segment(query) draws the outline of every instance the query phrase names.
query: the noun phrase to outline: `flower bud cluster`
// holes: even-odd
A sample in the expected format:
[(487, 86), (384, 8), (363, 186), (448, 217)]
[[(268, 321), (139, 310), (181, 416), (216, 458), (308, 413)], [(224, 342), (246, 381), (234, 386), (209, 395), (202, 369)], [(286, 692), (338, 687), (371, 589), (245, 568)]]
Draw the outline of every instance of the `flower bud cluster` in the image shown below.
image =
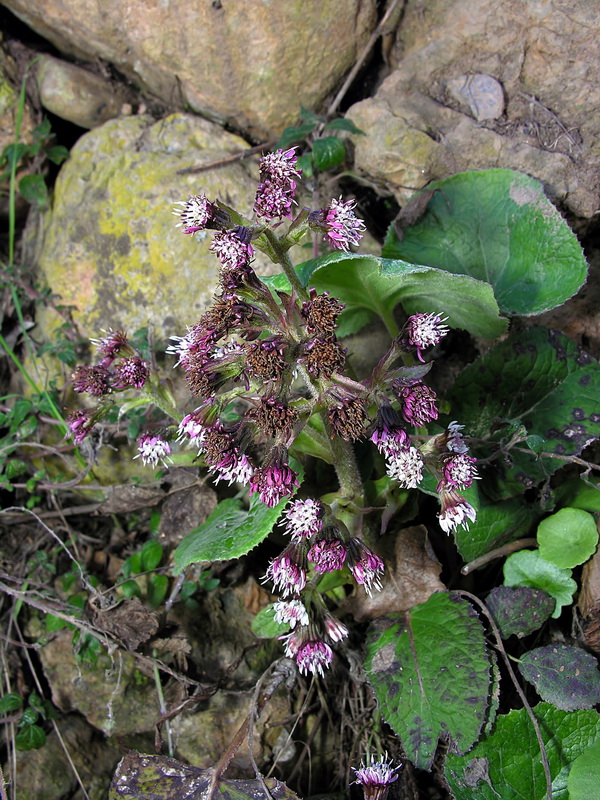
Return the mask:
[(311, 571), (316, 579), (323, 574), (348, 567), (355, 580), (370, 596), (373, 590), (380, 590), (384, 566), (382, 560), (359, 539), (350, 535), (320, 500), (307, 499), (291, 501), (282, 515), (282, 525), (292, 541), (281, 554), (271, 561), (263, 580), (272, 582), (274, 589), (284, 599), (275, 603), (275, 620), (289, 625), (293, 632), (283, 637), (286, 655), (295, 659), (301, 672), (323, 675), (323, 670), (330, 665), (333, 658), (331, 646), (349, 635), (347, 628), (327, 611), (313, 584), (313, 591), (308, 591)]
[(139, 352), (129, 342), (124, 331), (109, 329), (104, 337), (91, 341), (96, 346), (100, 357), (99, 362), (91, 366), (81, 365), (77, 366), (71, 376), (73, 390), (78, 393), (88, 394), (100, 403), (95, 409), (76, 410), (70, 414), (67, 421), (71, 434), (76, 444), (81, 444), (90, 433), (94, 426), (108, 411), (112, 402), (108, 402), (108, 396), (131, 389), (143, 389), (150, 377), (150, 367)]
[[(329, 612), (317, 588), (322, 575), (346, 568), (368, 595), (382, 588), (383, 562), (360, 538), (350, 533), (321, 500), (291, 500), (300, 484), (288, 451), (313, 416), (319, 415), (329, 439), (351, 443), (368, 436), (384, 458), (386, 474), (404, 489), (418, 488), (427, 470), (436, 477), (441, 510), (437, 518), (446, 533), (475, 520), (475, 511), (460, 494), (477, 478), (474, 458), (469, 453), (460, 425), (453, 422), (443, 434), (429, 438), (420, 429), (439, 418), (436, 393), (422, 381), (430, 368), (422, 354), (449, 333), (443, 317), (436, 313), (413, 314), (369, 378), (359, 382), (344, 374), (346, 351), (336, 337), (337, 321), (345, 305), (325, 291), (302, 287), (284, 253), (309, 230), (319, 232), (331, 247), (344, 251), (359, 243), (365, 224), (354, 215), (355, 201), (332, 200), (326, 208), (315, 211), (302, 210), (280, 238), (273, 232), (283, 218), (291, 218), (300, 173), (294, 148), (266, 155), (260, 161), (260, 179), (251, 220), (201, 194), (193, 196), (173, 209), (184, 234), (214, 231), (209, 249), (220, 262), (218, 288), (211, 305), (183, 336), (174, 336), (166, 352), (175, 357), (196, 407), (181, 417), (173, 406), (174, 425), (164, 431), (144, 433), (138, 440), (139, 457), (148, 466), (168, 465), (173, 446), (191, 445), (203, 459), (215, 483), (241, 484), (270, 508), (289, 500), (282, 519), (291, 543), (269, 565), (264, 578), (281, 598), (275, 605), (275, 619), (292, 629), (283, 639), (286, 655), (296, 661), (301, 672), (322, 675), (333, 659), (332, 646), (348, 636), (348, 629)], [(80, 444), (110, 405), (106, 397), (129, 388), (143, 389), (153, 402), (159, 402), (160, 384), (122, 331), (112, 332), (96, 342), (101, 357), (98, 365), (75, 368), (73, 388), (100, 400), (99, 411), (76, 411), (68, 420), (74, 440)], [(272, 292), (257, 276), (252, 265), (256, 248), (282, 263), (293, 290)], [(379, 776), (369, 767), (364, 776)], [(399, 358), (412, 366), (396, 366)]]

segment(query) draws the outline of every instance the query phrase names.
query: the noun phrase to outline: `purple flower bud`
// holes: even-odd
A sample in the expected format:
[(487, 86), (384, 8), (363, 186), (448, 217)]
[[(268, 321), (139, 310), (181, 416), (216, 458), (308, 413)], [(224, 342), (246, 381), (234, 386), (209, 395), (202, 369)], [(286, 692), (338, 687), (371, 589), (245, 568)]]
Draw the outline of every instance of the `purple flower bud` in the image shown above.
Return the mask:
[(79, 393), (88, 393), (94, 397), (101, 397), (107, 394), (111, 391), (110, 382), (110, 374), (107, 368), (101, 365), (95, 366), (90, 366), (78, 365), (72, 374), (73, 390)]
[(357, 583), (363, 586), (367, 594), (371, 595), (373, 590), (381, 591), (382, 588), (381, 579), (384, 569), (383, 561), (374, 553), (359, 539), (354, 538), (349, 541), (348, 557), (348, 565)]
[(479, 478), (475, 465), (477, 460), (466, 453), (449, 453), (442, 455), (440, 459), (443, 473), (443, 480), (438, 489), (439, 492), (443, 485), (450, 488), (456, 488), (462, 490), (471, 486), (474, 480)]
[(395, 392), (402, 405), (401, 413), (404, 419), (407, 423), (418, 427), (422, 426), (428, 422), (438, 418), (439, 414), (436, 404), (436, 395), (434, 391), (424, 384), (418, 383), (410, 386), (406, 386), (394, 381), (392, 384), (392, 388)]
[(89, 434), (93, 428), (92, 416), (94, 412), (92, 409), (82, 409), (71, 412), (67, 419), (67, 424), (71, 432), (74, 441), (76, 445), (80, 445)]
[(129, 346), (126, 333), (121, 330), (114, 331), (109, 328), (105, 337), (90, 340), (98, 349), (98, 351), (102, 358), (101, 363), (105, 367), (109, 366), (116, 357), (124, 352), (131, 351), (131, 347)]
[(324, 677), (324, 669), (330, 666), (333, 659), (333, 653), (330, 647), (325, 642), (318, 640), (311, 640), (303, 643), (296, 652), (295, 657), (301, 675), (310, 673), (314, 675), (318, 674)]
[(388, 793), (389, 787), (399, 777), (396, 773), (402, 765), (392, 768), (392, 762), (387, 760), (387, 753), (377, 761), (373, 761), (367, 765), (361, 765), (359, 769), (353, 768), (356, 774), (356, 783), (362, 785), (365, 800), (384, 800)]
[(386, 404), (381, 407), (378, 412), (375, 428), (370, 438), (384, 456), (391, 459), (402, 451), (408, 449), (411, 445), (411, 439), (402, 427), (402, 423), (397, 413), (390, 405)]
[(353, 213), (357, 203), (353, 200), (343, 202), (341, 196), (338, 200), (333, 199), (327, 208), (321, 211), (315, 212), (309, 216), (309, 225), (315, 229), (325, 232), (325, 240), (332, 248), (344, 251), (349, 251), (350, 245), (358, 245), (365, 229), (364, 222)]
[(215, 254), (223, 267), (227, 270), (236, 270), (241, 268), (248, 264), (253, 255), (254, 251), (251, 245), (244, 239), (248, 238), (244, 233), (247, 229), (241, 228), (237, 228), (229, 231), (224, 231), (216, 233), (210, 246), (209, 250)]
[(328, 612), (326, 614), (323, 623), (325, 633), (331, 642), (336, 643), (340, 641), (348, 636), (348, 628)]
[(259, 493), (261, 501), (269, 507), (273, 507), (286, 497), (292, 495), (298, 484), (297, 476), (287, 464), (287, 455), (284, 448), (275, 447), (266, 464), (255, 471), (250, 483), (250, 494)]
[(175, 227), (182, 227), (184, 234), (193, 234), (208, 227), (214, 219), (218, 209), (209, 201), (205, 195), (198, 195), (194, 196), (190, 196), (187, 201), (179, 201), (175, 203), (172, 213), (181, 220)]
[(134, 356), (129, 358), (123, 359), (116, 364), (113, 382), (113, 388), (118, 389), (136, 388), (138, 389), (143, 388), (149, 376), (150, 372), (147, 363), (137, 356)]
[(443, 324), (447, 319), (438, 314), (432, 313), (422, 313), (413, 315), (408, 319), (405, 330), (408, 344), (416, 348), (419, 360), (423, 361), (421, 351), (431, 346), (438, 344), (443, 337), (447, 335), (449, 328)]
[(191, 444), (198, 447), (201, 452), (202, 446), (206, 436), (207, 430), (204, 420), (204, 415), (202, 411), (197, 409), (197, 410), (185, 416), (182, 420), (178, 427), (178, 440), (182, 441), (185, 437), (189, 438)]
[(159, 436), (147, 434), (144, 434), (137, 439), (139, 453), (134, 458), (142, 458), (144, 465), (150, 465), (155, 468), (160, 460), (166, 468), (171, 459), (168, 457), (171, 451), (169, 443), (164, 439)]
[(438, 519), (440, 526), (444, 532), (449, 533), (461, 525), (467, 530), (470, 522), (474, 522), (476, 518), (476, 510), (457, 492), (451, 488), (441, 488), (440, 493), (441, 510), (438, 515)]
[(455, 420), (449, 424), (448, 428), (447, 441), (446, 446), (449, 451), (457, 453), (467, 453), (469, 449), (464, 440), (464, 437), (461, 431), (464, 429), (464, 425), (459, 425)]
[(296, 545), (292, 544), (286, 548), (280, 556), (272, 560), (262, 581), (273, 581), (275, 591), (280, 592), (283, 597), (300, 594), (305, 587), (307, 578), (305, 566), (305, 558)]
[(310, 549), (307, 556), (309, 561), (313, 562), (316, 573), (333, 572), (331, 571), (342, 569), (346, 560), (347, 553), (347, 549), (343, 542), (338, 539), (321, 539), (314, 544)]
[(310, 499), (304, 500), (297, 500), (288, 505), (283, 513), (282, 518), (285, 524), (285, 532), (291, 536), (293, 541), (297, 542), (310, 538), (321, 531), (323, 526), (322, 518), (323, 516), (323, 508), (320, 502)]
[(295, 168), (296, 160), (295, 147), (285, 151), (280, 150), (266, 155), (260, 159), (260, 180), (253, 209), (257, 215), (268, 220), (285, 217), (291, 217), (291, 209), (296, 189), (296, 179), (300, 177), (300, 172)]

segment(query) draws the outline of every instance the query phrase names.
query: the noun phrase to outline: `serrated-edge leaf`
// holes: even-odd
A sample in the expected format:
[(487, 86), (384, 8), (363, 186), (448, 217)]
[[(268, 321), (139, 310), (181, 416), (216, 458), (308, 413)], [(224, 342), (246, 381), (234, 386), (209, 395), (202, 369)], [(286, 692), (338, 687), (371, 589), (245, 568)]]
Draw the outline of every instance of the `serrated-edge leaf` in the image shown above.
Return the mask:
[[(454, 800), (526, 800), (546, 800), (546, 784), (537, 738), (526, 709), (517, 709), (497, 717), (494, 731), (483, 739), (466, 755), (448, 754), (444, 771)], [(591, 744), (600, 738), (600, 715), (591, 710), (568, 712), (562, 711), (543, 701), (532, 709), (538, 721), (547, 753), (552, 780), (552, 800), (567, 800), (567, 782), (569, 771), (575, 759)]]
[(313, 161), (316, 167), (321, 171), (326, 171), (335, 167), (342, 163), (346, 156), (345, 146), (342, 140), (334, 136), (330, 136), (317, 139), (313, 142)]
[(265, 608), (260, 610), (254, 617), (251, 623), (251, 630), (260, 638), (264, 638), (271, 639), (283, 635), (288, 631), (290, 626), (287, 624), (277, 622), (274, 617), (275, 611), (275, 604), (271, 604)]
[[(241, 510), (241, 501), (232, 498), (222, 501), (203, 524), (183, 538), (173, 554), (174, 566), (174, 575), (178, 574), (191, 563), (221, 561), (239, 558), (258, 546), (269, 535), (289, 501), (292, 495), (287, 496), (274, 507), (267, 507), (256, 494), (251, 499), (248, 512)], [(301, 484), (303, 473), (301, 466), (296, 462), (292, 462)]]
[(518, 663), (519, 670), (525, 679), (531, 683), (544, 701), (549, 702), (563, 711), (571, 711), (592, 708), (600, 702), (600, 674), (595, 657), (578, 647), (559, 644), (553, 644), (532, 650), (522, 655)]
[(438, 591), (426, 601), (401, 615), (387, 619), (388, 629), (381, 633), (376, 630), (368, 639), (365, 667), (384, 717), (401, 739), (406, 756), (419, 768), (430, 769), (440, 736), (447, 741), (453, 752), (467, 752), (478, 738), (486, 718), (490, 687), (490, 659), (486, 649), (483, 628), (472, 606), (457, 595)]
[(596, 362), (562, 333), (544, 327), (532, 327), (511, 336), (469, 365), (460, 373), (448, 398), (452, 405), (453, 416), (465, 424), (470, 435), (486, 439), (490, 438), (490, 430), (497, 429), (492, 439), (506, 439), (519, 429), (531, 436), (540, 436), (544, 441), (544, 455), (538, 455), (522, 446), (511, 451), (512, 465), (495, 462), (493, 469), (482, 470), (483, 487), (495, 499), (502, 499), (519, 494), (543, 480), (563, 465), (565, 456), (578, 455), (582, 449), (600, 436), (600, 416), (597, 412), (597, 399), (600, 392), (600, 371)]

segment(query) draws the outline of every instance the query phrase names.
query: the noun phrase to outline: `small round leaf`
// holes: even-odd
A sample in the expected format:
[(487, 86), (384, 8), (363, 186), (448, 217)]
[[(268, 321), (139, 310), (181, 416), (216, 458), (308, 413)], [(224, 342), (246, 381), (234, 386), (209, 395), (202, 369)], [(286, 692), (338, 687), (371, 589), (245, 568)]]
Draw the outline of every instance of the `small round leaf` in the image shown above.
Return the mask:
[(587, 561), (594, 552), (598, 542), (598, 532), (593, 516), (586, 511), (574, 508), (564, 508), (539, 523), (537, 534), (540, 556), (562, 569), (572, 568)]

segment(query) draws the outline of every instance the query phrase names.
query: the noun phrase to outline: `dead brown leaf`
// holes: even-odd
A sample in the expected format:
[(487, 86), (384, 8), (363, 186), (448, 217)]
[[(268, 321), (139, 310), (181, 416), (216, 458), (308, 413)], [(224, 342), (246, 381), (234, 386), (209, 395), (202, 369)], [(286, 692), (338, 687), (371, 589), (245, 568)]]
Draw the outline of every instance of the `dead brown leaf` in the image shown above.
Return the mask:
[(119, 638), (122, 643), (131, 651), (135, 650), (142, 643), (146, 641), (156, 634), (159, 626), (157, 614), (142, 604), (138, 596), (125, 600), (117, 606), (104, 610), (98, 609), (94, 611), (93, 622), (96, 627)]

